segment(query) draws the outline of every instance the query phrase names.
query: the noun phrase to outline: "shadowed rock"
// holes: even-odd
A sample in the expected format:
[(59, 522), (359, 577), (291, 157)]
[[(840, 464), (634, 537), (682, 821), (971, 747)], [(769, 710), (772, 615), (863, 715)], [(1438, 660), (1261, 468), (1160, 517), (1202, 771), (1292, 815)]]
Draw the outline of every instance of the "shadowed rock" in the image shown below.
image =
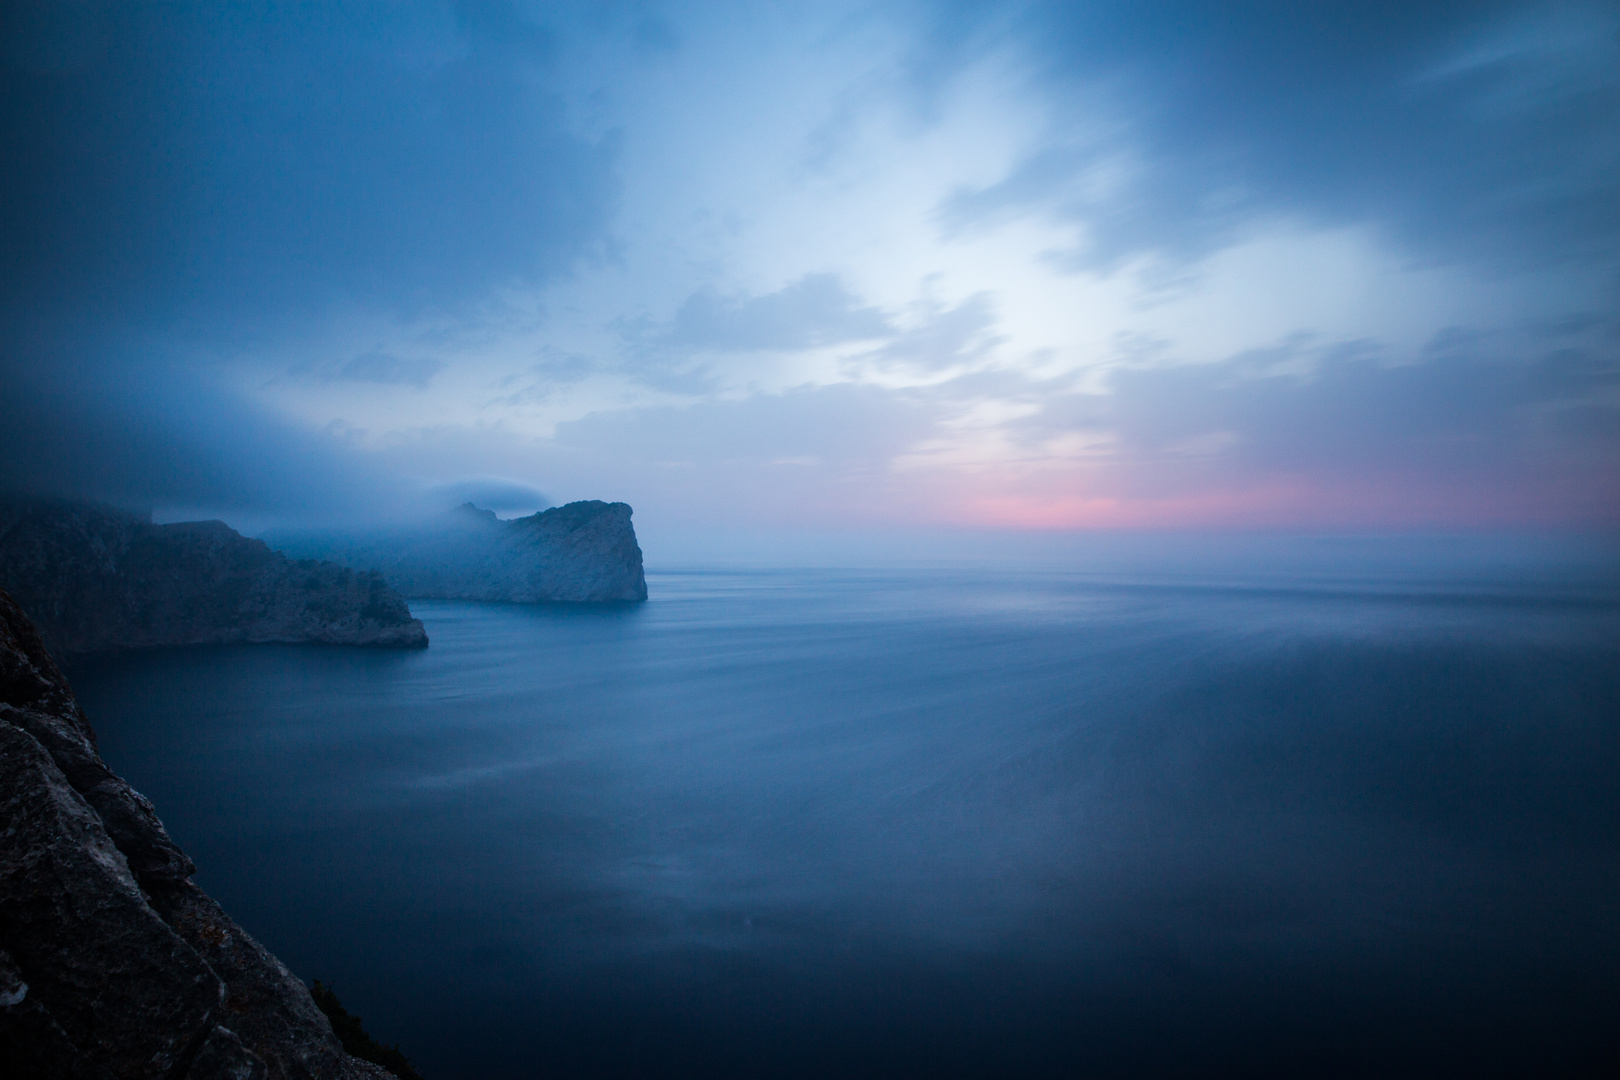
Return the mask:
[(328, 563), (292, 560), (216, 521), (155, 525), (125, 511), (99, 504), (14, 499), (0, 502), (0, 582), (34, 618), (51, 649), (59, 655), (151, 646), (253, 642), (305, 642), (406, 647), (426, 646), (426, 633), (401, 596), (379, 576)]
[(149, 802), (109, 769), (96, 752), (93, 732), (39, 635), (10, 596), (0, 591), (0, 1049), (7, 1078), (246, 1080), (353, 1080), (387, 1078), (386, 1070), (346, 1055), (305, 987), (188, 879), (195, 867), (170, 838)]

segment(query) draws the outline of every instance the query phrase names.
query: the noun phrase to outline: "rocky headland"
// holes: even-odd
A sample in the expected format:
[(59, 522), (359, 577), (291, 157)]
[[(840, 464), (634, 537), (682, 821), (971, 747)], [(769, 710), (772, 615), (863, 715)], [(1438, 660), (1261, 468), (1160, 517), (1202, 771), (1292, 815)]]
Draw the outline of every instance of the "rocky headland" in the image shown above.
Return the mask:
[(575, 502), (507, 522), (469, 503), (422, 528), (364, 535), (290, 535), (273, 538), (280, 551), (331, 560), (350, 567), (377, 569), (394, 588), (407, 597), (508, 601), (522, 603), (639, 601), (648, 598), (642, 556), (631, 521), (632, 510), (626, 503), (594, 501)]
[(380, 1080), (391, 1076), (385, 1069), (347, 1055), (328, 1020), (302, 983), (189, 880), (196, 867), (168, 836), (151, 803), (110, 770), (97, 753), (94, 732), (39, 634), (12, 598), (0, 591), (0, 1066), (4, 1076), (18, 1080)]
[(215, 520), (159, 525), (129, 512), (101, 504), (37, 499), (0, 500), (0, 584), (29, 612), (54, 655), (157, 646), (251, 642), (305, 642), (420, 648), (428, 643), (422, 623), (413, 618), (404, 599), (379, 574), (315, 560), (293, 560)]

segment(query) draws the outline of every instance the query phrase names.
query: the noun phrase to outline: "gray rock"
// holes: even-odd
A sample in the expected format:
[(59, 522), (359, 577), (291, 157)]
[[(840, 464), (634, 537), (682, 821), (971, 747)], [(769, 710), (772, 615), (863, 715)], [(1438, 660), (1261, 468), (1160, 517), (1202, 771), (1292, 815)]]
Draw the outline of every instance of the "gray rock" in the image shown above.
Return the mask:
[(264, 1061), (245, 1047), (235, 1033), (222, 1025), (215, 1025), (197, 1052), (186, 1075), (189, 1080), (268, 1080), (270, 1073)]
[(404, 647), (426, 646), (427, 634), (402, 597), (378, 575), (315, 561), (294, 561), (216, 521), (155, 525), (123, 510), (98, 504), (14, 499), (0, 501), (0, 585), (30, 612), (56, 655), (153, 646), (250, 642), (306, 642)]
[(282, 536), (274, 539), (280, 550), (328, 559), (350, 567), (379, 570), (389, 583), (407, 597), (472, 599), (517, 602), (594, 602), (646, 600), (647, 592), (641, 552), (631, 523), (632, 511), (628, 504), (582, 500), (511, 521), (499, 521), (494, 513), (466, 504), (430, 527), (369, 535)]
[(374, 1080), (387, 1072), (346, 1055), (304, 986), (187, 879), (193, 866), (168, 835), (150, 804), (107, 767), (95, 749), (94, 734), (42, 639), (10, 596), (0, 591), (0, 1041), (8, 1078), (247, 1080)]
[(42, 1006), (84, 1063), (74, 1062), (80, 1072), (89, 1064), (104, 1064), (112, 1075), (165, 1075), (183, 1071), (185, 1061), (206, 1036), (220, 1001), (222, 983), (195, 952), (153, 913), (125, 860), (86, 801), (74, 790), (38, 741), (10, 723), (0, 722), (0, 921), (0, 942), (13, 960), (31, 999)]

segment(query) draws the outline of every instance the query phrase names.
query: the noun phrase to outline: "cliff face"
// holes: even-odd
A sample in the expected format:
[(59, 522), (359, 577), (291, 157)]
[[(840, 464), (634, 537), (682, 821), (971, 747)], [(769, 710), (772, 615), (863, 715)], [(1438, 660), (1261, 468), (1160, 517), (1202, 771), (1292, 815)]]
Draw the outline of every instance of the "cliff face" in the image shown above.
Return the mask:
[(126, 512), (104, 505), (36, 500), (0, 501), (0, 584), (34, 617), (45, 639), (58, 655), (145, 646), (245, 642), (306, 642), (410, 647), (427, 645), (426, 632), (400, 596), (379, 576), (327, 563), (292, 560), (216, 521), (155, 525)]
[(641, 553), (631, 522), (632, 509), (626, 504), (583, 500), (512, 521), (499, 521), (493, 513), (466, 504), (434, 528), (367, 537), (288, 538), (277, 547), (333, 560), (352, 567), (375, 568), (405, 596), (528, 602), (645, 601), (647, 593)]
[(149, 802), (109, 769), (96, 752), (93, 731), (39, 635), (10, 596), (0, 591), (0, 1047), (7, 1077), (88, 1080), (163, 1078), (167, 1080), (353, 1080), (390, 1077), (385, 1070), (347, 1056), (305, 987), (188, 879), (196, 868), (169, 837)]

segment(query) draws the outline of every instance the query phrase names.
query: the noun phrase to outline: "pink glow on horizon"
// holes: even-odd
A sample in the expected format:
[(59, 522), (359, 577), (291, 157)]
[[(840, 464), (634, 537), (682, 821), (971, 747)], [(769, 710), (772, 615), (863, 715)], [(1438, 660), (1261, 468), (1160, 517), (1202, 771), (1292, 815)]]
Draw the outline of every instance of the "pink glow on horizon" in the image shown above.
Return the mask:
[(1614, 527), (1620, 524), (1620, 500), (1613, 491), (1551, 477), (1502, 488), (1482, 483), (1446, 483), (1435, 477), (1370, 478), (1366, 480), (1299, 477), (1251, 487), (1228, 487), (1155, 496), (1125, 492), (1081, 494), (1050, 490), (1016, 490), (1026, 485), (1010, 484), (1002, 490), (956, 498), (939, 520), (941, 524), (1026, 531), (1109, 529), (1252, 528), (1413, 528)]
[(1158, 499), (1106, 496), (1078, 497), (1073, 496), (1007, 495), (982, 496), (967, 503), (959, 515), (952, 515), (952, 523), (975, 527), (1026, 530), (1049, 530), (1183, 527), (1269, 520), (1288, 516), (1277, 512), (1297, 503), (1296, 491), (1270, 490), (1255, 492), (1217, 492)]

